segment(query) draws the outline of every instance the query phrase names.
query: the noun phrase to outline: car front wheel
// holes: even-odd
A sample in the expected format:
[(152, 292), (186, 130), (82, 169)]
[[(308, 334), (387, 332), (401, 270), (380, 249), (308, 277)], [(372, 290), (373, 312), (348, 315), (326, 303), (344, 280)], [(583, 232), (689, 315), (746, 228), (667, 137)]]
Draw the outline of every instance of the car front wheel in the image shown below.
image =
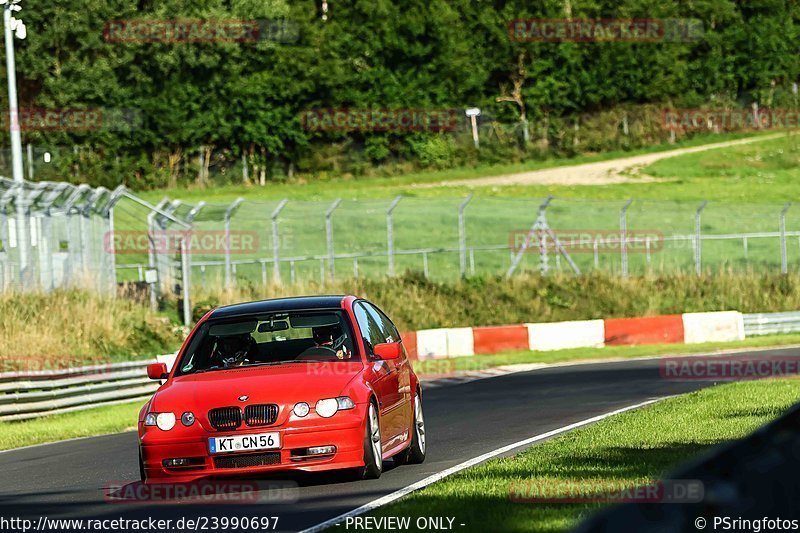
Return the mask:
[(374, 403), (370, 402), (367, 415), (367, 419), (364, 442), (364, 467), (358, 469), (359, 477), (363, 479), (376, 479), (380, 477), (382, 473), (382, 452), (380, 426), (377, 408)]
[(414, 400), (414, 409), (413, 416), (412, 439), (408, 449), (402, 452), (395, 457), (396, 462), (400, 464), (418, 464), (424, 462), (426, 454), (426, 439), (425, 424), (421, 397), (418, 393)]

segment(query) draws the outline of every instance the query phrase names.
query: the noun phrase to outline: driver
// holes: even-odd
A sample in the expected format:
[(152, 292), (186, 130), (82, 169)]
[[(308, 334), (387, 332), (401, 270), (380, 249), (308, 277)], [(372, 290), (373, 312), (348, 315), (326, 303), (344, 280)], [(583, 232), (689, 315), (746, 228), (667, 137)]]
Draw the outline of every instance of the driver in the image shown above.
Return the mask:
[(344, 359), (347, 355), (347, 350), (343, 343), (344, 337), (340, 324), (332, 324), (334, 325), (319, 326), (312, 329), (312, 334), (315, 344), (315, 348), (326, 348), (335, 352), (337, 359)]
[(247, 358), (252, 352), (256, 342), (250, 333), (246, 333), (239, 335), (220, 337), (218, 339), (211, 359), (217, 364), (221, 364), (225, 368), (241, 366), (249, 362)]

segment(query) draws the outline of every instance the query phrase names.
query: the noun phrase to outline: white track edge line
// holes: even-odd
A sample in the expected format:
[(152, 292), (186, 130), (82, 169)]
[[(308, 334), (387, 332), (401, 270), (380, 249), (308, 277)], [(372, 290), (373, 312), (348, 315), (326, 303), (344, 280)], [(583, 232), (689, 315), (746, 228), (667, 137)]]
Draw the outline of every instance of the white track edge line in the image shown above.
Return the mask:
[(376, 499), (359, 507), (301, 531), (300, 533), (315, 533), (336, 525), (347, 518), (363, 514), (395, 501), (412, 492), (426, 487), (432, 484), (460, 471), (513, 450), (599, 421), (609, 417), (659, 402), (672, 396), (665, 396), (618, 409), (604, 414), (599, 415), (507, 445), (488, 452), (432, 475), (396, 491)]

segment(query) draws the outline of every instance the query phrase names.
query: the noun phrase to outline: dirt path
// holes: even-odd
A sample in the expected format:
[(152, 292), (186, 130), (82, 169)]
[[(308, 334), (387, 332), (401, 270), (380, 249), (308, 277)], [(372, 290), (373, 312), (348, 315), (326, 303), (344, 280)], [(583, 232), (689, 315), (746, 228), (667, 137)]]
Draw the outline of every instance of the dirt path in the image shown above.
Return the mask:
[(417, 187), (428, 188), (446, 186), (497, 186), (520, 185), (600, 185), (631, 182), (654, 181), (654, 178), (644, 176), (630, 177), (639, 169), (659, 160), (686, 154), (774, 139), (786, 134), (762, 136), (646, 154), (604, 161), (544, 169), (519, 173), (478, 178), (445, 181), (413, 185)]

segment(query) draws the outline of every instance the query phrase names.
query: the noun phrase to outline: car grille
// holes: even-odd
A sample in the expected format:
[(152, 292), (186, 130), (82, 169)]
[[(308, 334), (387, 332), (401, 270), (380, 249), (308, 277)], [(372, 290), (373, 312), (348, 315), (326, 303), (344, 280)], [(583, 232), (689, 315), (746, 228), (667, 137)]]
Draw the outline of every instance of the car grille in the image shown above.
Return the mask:
[(266, 453), (249, 455), (236, 455), (215, 457), (214, 461), (216, 468), (222, 469), (243, 468), (280, 464), (281, 460), (280, 452), (270, 452)]
[(219, 431), (236, 429), (242, 424), (242, 415), (241, 410), (237, 407), (223, 407), (210, 410), (208, 414), (209, 421), (212, 426)]
[(244, 410), (245, 421), (248, 426), (262, 426), (274, 424), (277, 419), (278, 413), (278, 406), (274, 404), (259, 404), (257, 405), (248, 405)]

